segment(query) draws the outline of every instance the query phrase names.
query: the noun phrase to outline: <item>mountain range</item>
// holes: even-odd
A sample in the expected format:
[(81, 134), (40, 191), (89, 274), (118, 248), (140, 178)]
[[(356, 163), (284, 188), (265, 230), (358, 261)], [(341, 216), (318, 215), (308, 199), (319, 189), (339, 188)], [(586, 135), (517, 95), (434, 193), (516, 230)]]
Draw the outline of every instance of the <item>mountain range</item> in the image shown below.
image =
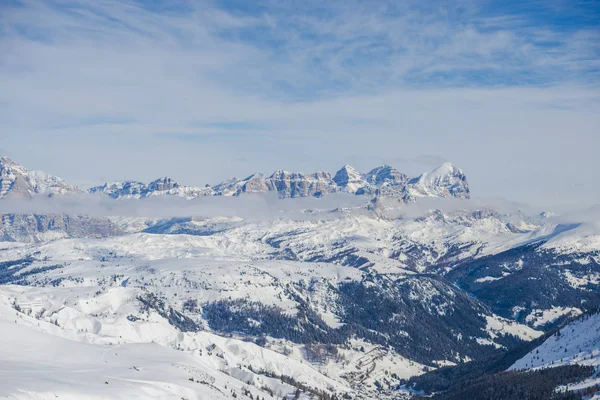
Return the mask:
[[(243, 179), (233, 178), (212, 186), (196, 187), (183, 185), (166, 176), (147, 183), (136, 181), (113, 182), (90, 188), (87, 193), (102, 193), (116, 199), (129, 198), (139, 199), (154, 196), (174, 196), (189, 199), (207, 196), (238, 196), (245, 193), (255, 193), (276, 192), (280, 198), (313, 197), (320, 197), (330, 193), (343, 192), (359, 195), (380, 196), (396, 196), (407, 202), (412, 201), (419, 197), (453, 197), (467, 199), (471, 196), (466, 177), (462, 170), (450, 163), (444, 163), (435, 169), (412, 179), (392, 167), (386, 165), (375, 168), (363, 175), (347, 164), (333, 175), (327, 172), (317, 172), (309, 174), (279, 170), (267, 177), (257, 172)], [(47, 173), (38, 171), (31, 171), (7, 157), (1, 157), (0, 162), (0, 199), (11, 196), (29, 197), (36, 194), (51, 195), (74, 193), (83, 191), (57, 177)]]
[[(35, 399), (51, 395), (77, 399), (96, 392), (99, 398), (131, 398), (137, 396), (180, 399), (407, 399), (431, 396), (436, 399), (521, 398), (578, 398), (596, 393), (600, 355), (597, 311), (600, 304), (600, 226), (597, 213), (579, 214), (571, 219), (548, 213), (527, 213), (519, 209), (504, 211), (473, 203), (464, 172), (448, 162), (413, 179), (386, 165), (361, 174), (347, 164), (332, 176), (324, 172), (307, 174), (278, 171), (267, 177), (257, 174), (202, 188), (187, 187), (165, 178), (147, 184), (131, 181), (90, 188), (90, 194), (107, 197), (106, 202), (164, 196), (187, 198), (228, 196), (272, 192), (283, 198), (318, 197), (337, 192), (359, 195), (356, 207), (337, 207), (337, 198), (312, 200), (297, 213), (276, 213), (275, 217), (246, 218), (242, 215), (144, 216), (143, 200), (130, 202), (137, 208), (131, 216), (89, 215), (84, 213), (0, 212), (0, 327), (8, 340), (0, 341), (0, 363), (6, 366), (0, 394), (10, 397), (25, 391)], [(0, 159), (0, 184), (3, 201), (30, 203), (29, 197), (53, 197), (87, 193), (50, 174), (31, 172), (7, 158)], [(501, 397), (480, 397), (492, 390)], [(91, 201), (92, 196), (77, 196), (78, 201)], [(436, 198), (431, 207), (423, 198)]]

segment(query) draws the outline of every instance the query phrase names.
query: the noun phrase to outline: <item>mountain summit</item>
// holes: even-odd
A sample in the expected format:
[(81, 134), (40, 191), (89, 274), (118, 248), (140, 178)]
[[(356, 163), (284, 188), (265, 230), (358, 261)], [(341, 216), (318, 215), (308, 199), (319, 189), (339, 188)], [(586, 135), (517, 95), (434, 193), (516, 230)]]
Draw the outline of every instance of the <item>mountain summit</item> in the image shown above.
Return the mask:
[(404, 197), (405, 201), (413, 200), (418, 197), (453, 197), (466, 199), (470, 198), (470, 191), (466, 177), (462, 170), (448, 161), (433, 170), (410, 180), (404, 189)]
[(336, 173), (333, 179), (337, 186), (351, 193), (356, 193), (360, 189), (365, 187), (367, 183), (362, 174), (355, 169), (349, 165), (345, 165)]
[(36, 194), (46, 194), (50, 196), (58, 194), (63, 194), (80, 191), (77, 188), (67, 183), (60, 178), (42, 171), (30, 171), (21, 165), (15, 162), (8, 157), (5, 156), (0, 158), (0, 198), (13, 197), (21, 197), (28, 198)]

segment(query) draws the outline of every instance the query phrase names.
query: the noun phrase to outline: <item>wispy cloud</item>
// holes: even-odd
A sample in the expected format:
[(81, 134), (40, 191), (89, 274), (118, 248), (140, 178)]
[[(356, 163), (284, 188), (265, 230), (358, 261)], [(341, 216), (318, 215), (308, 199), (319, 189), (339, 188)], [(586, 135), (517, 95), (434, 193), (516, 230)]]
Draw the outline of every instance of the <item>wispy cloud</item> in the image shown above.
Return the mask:
[[(0, 127), (3, 133), (3, 146), (16, 159), (35, 168), (45, 168), (72, 180), (137, 178), (145, 180), (168, 174), (191, 184), (201, 184), (251, 172), (227, 160), (245, 158), (244, 167), (269, 172), (279, 167), (294, 170), (333, 169), (353, 158), (362, 170), (391, 159), (407, 159), (423, 154), (438, 154), (459, 164), (469, 174), (475, 193), (532, 197), (523, 200), (542, 201), (553, 191), (527, 188), (552, 185), (550, 177), (557, 176), (569, 185), (594, 180), (593, 149), (598, 146), (599, 79), (600, 42), (597, 22), (593, 24), (593, 7), (571, 2), (567, 10), (561, 2), (508, 2), (501, 8), (494, 2), (370, 2), (270, 1), (259, 2), (231, 1), (124, 2), (115, 0), (46, 2), (27, 0), (4, 6), (0, 16)], [(600, 196), (597, 188), (569, 188), (578, 197)], [(572, 168), (555, 162), (566, 156)]]
[(166, 218), (181, 217), (197, 217), (201, 218), (232, 217), (263, 221), (283, 218), (300, 220), (327, 219), (339, 218), (343, 208), (354, 208), (368, 203), (369, 198), (341, 193), (336, 193), (319, 199), (311, 197), (279, 200), (275, 193), (255, 193), (237, 197), (206, 197), (189, 200), (170, 196), (158, 196), (141, 199), (122, 199), (117, 201), (103, 194), (83, 194), (51, 197), (37, 196), (27, 200), (9, 198), (0, 202), (0, 213), (33, 214), (74, 215), (124, 217)]

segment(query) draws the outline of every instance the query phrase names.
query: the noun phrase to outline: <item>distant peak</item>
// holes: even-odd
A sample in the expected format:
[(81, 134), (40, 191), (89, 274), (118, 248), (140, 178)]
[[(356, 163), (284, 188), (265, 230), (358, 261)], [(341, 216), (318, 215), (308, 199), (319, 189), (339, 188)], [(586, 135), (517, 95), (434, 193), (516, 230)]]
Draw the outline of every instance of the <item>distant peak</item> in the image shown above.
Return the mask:
[(452, 163), (448, 161), (447, 161), (437, 167), (430, 172), (430, 174), (440, 174), (438, 175), (447, 174), (451, 174), (449, 175), (458, 174), (462, 174), (462, 170)]
[(19, 165), (13, 161), (10, 157), (6, 156), (2, 156), (1, 158), (0, 156), (0, 163), (3, 165)]
[(256, 172), (251, 174), (250, 175), (243, 179), (243, 181), (248, 181), (254, 179), (264, 179), (264, 175), (262, 173)]
[(70, 185), (60, 178), (42, 171), (31, 171), (17, 163), (7, 156), (0, 156), (0, 198), (4, 198), (13, 192), (21, 196), (28, 197), (34, 194), (44, 194), (51, 195), (79, 191), (76, 187)]
[(359, 176), (359, 172), (354, 168), (348, 164), (345, 164), (344, 166), (337, 171), (336, 175), (341, 174), (351, 175), (352, 174), (358, 174)]
[(408, 177), (404, 174), (400, 172), (396, 169), (386, 164), (375, 168), (370, 171), (366, 174), (367, 181), (372, 184), (377, 185), (389, 184), (396, 185), (402, 185), (408, 181)]
[(344, 187), (348, 189), (352, 192), (356, 192), (359, 188), (365, 185), (363, 177), (359, 172), (350, 165), (346, 164), (339, 170), (338, 170), (333, 178), (333, 182), (340, 187)]
[(417, 177), (409, 181), (407, 198), (421, 197), (425, 196), (446, 197), (470, 198), (470, 192), (466, 177), (462, 170), (450, 162), (445, 162), (429, 172), (424, 173)]
[(157, 182), (164, 183), (171, 183), (175, 181), (171, 178), (166, 176), (162, 177), (161, 177), (151, 182), (152, 183), (159, 183)]

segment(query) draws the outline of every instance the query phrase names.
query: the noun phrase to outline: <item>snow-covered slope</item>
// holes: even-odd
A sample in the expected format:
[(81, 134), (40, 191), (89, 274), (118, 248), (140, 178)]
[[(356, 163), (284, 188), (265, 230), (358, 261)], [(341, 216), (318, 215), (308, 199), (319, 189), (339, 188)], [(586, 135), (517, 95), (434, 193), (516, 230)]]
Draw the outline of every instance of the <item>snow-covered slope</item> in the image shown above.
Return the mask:
[[(559, 390), (577, 392), (600, 385), (600, 313), (582, 315), (576, 320), (568, 324), (555, 334), (550, 337), (543, 343), (511, 366), (510, 370), (532, 370), (569, 365), (596, 366), (596, 372), (588, 378), (579, 382), (564, 386)], [(589, 389), (587, 398), (592, 399), (600, 398), (600, 390)]]
[(564, 327), (556, 334), (549, 337), (546, 341), (513, 365), (510, 369), (526, 369), (548, 367), (572, 364), (587, 365), (600, 365), (600, 314), (596, 313), (591, 315), (587, 314), (578, 318), (578, 319)]
[(293, 354), (284, 354), (233, 338), (226, 338), (207, 332), (180, 332), (153, 308), (141, 311), (136, 289), (115, 287), (99, 295), (94, 287), (66, 288), (42, 288), (3, 286), (0, 290), (0, 328), (4, 336), (0, 346), (0, 362), (2, 369), (0, 376), (0, 394), (12, 398), (35, 399), (58, 398), (128, 399), (132, 398), (191, 399), (249, 397), (271, 399), (294, 395), (297, 389), (284, 377), (292, 377), (299, 383), (310, 389), (304, 390), (301, 398), (306, 399), (311, 391), (341, 395), (352, 390), (342, 381), (328, 378), (311, 366), (294, 358)]
[[(487, 358), (537, 337), (566, 319), (600, 305), (600, 245), (597, 220), (560, 224), (555, 217), (498, 212), (486, 207), (469, 207), (469, 189), (464, 172), (449, 163), (411, 180), (390, 166), (381, 166), (363, 174), (346, 165), (333, 176), (323, 171), (309, 174), (278, 171), (267, 177), (259, 173), (206, 188), (186, 187), (166, 177), (147, 184), (133, 181), (92, 188), (115, 199), (166, 196), (188, 198), (215, 196), (210, 199), (191, 201), (161, 199), (117, 202), (100, 196), (92, 199), (113, 205), (189, 204), (252, 200), (260, 195), (231, 200), (217, 197), (276, 191), (281, 198), (319, 197), (336, 192), (346, 192), (323, 199), (286, 200), (276, 204), (289, 205), (260, 218), (206, 213), (207, 217), (161, 214), (162, 218), (1, 213), (0, 218), (0, 324), (10, 344), (0, 343), (0, 364), (10, 366), (10, 374), (0, 374), (0, 395), (40, 398), (55, 396), (77, 398), (90, 390), (100, 398), (131, 397), (133, 393), (162, 398), (213, 398), (252, 397), (302, 398), (350, 395), (354, 398), (399, 398), (395, 388), (407, 378), (438, 367)], [(12, 165), (4, 169), (3, 194), (62, 193), (59, 180)], [(574, 354), (558, 345), (564, 362), (596, 359), (593, 323), (582, 320), (580, 327), (574, 323), (570, 341), (579, 344)], [(54, 370), (46, 366), (61, 352), (82, 354), (78, 361), (57, 362)], [(359, 200), (349, 208), (337, 204), (337, 195)], [(53, 348), (37, 360), (34, 355), (42, 349), (37, 342)], [(527, 368), (540, 366), (534, 358), (526, 360)], [(558, 354), (548, 340), (548, 353)], [(26, 348), (20, 360), (15, 349)]]
[[(104, 341), (126, 343), (153, 342), (170, 347), (179, 345), (194, 352), (209, 345), (188, 344), (186, 337), (229, 335), (254, 341), (263, 340), (261, 349), (281, 353), (292, 360), (284, 359), (275, 371), (296, 377), (301, 376), (294, 365), (307, 365), (322, 376), (307, 376), (305, 383), (318, 382), (325, 374), (336, 381), (340, 391), (347, 388), (370, 399), (378, 384), (390, 388), (407, 378), (434, 366), (467, 360), (513, 344), (512, 334), (526, 341), (538, 336), (539, 332), (491, 314), (484, 305), (444, 281), (406, 271), (395, 281), (334, 262), (299, 260), (279, 260), (272, 256), (274, 243), (257, 241), (247, 235), (253, 230), (243, 226), (207, 236), (175, 234), (132, 234), (101, 239), (65, 239), (30, 245), (5, 244), (0, 249), (0, 266), (4, 283), (20, 283), (20, 287), (4, 286), (8, 302), (46, 322), (56, 323), (66, 331), (94, 335)], [(377, 328), (389, 338), (374, 340), (369, 332), (388, 317), (393, 319)], [(253, 354), (243, 361), (258, 368)], [(325, 391), (332, 382), (318, 385)], [(444, 339), (440, 342), (440, 329), (445, 330)], [(300, 326), (298, 331), (281, 326)], [(373, 300), (369, 306), (360, 296)], [(318, 331), (322, 335), (308, 341)]]

